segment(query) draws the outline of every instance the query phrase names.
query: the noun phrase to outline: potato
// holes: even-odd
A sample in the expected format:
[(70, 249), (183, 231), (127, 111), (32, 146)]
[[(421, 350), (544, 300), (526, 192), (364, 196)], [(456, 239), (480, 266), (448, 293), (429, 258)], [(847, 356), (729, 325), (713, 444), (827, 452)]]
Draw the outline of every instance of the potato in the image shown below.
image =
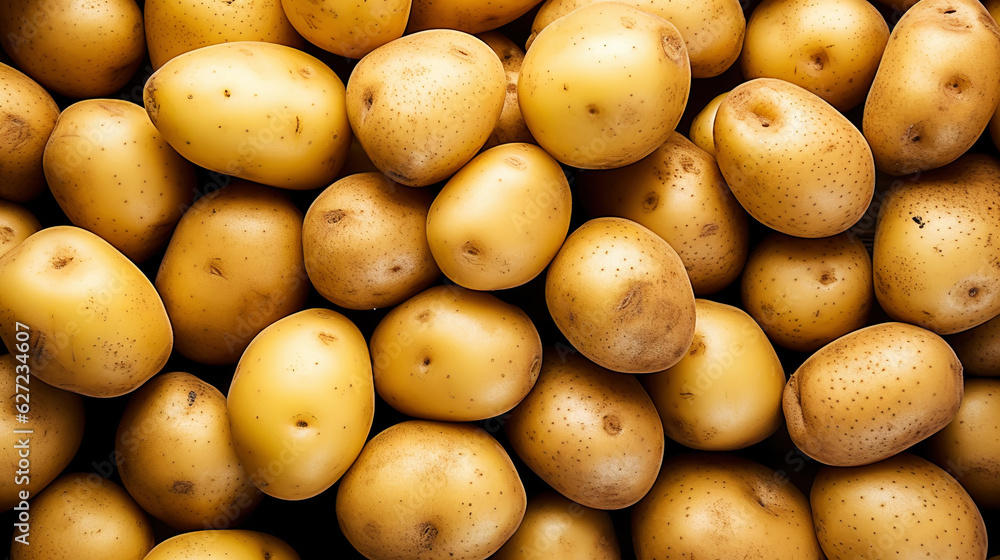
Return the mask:
[(506, 79), (506, 91), (504, 103), (499, 119), (493, 131), (484, 145), (484, 150), (500, 144), (517, 142), (536, 143), (525, 123), (519, 105), (517, 93), (517, 84), (521, 67), (525, 54), (514, 42), (499, 32), (495, 31), (489, 31), (475, 36), (485, 43), (498, 55), (504, 68)]
[(364, 336), (351, 321), (335, 311), (324, 309), (309, 309), (279, 320), (256, 336), (241, 358), (228, 391), (228, 407), (234, 445), (241, 462), (255, 485), (268, 495), (287, 500), (299, 500), (315, 496), (330, 487), (344, 474), (361, 451), (373, 422), (374, 392), (369, 354)]
[(871, 257), (861, 239), (848, 233), (817, 239), (802, 239), (775, 232), (764, 237), (752, 251), (741, 279), (741, 296), (744, 308), (755, 320), (774, 343), (796, 351), (811, 352), (842, 336), (867, 325), (874, 300)]
[(818, 473), (810, 493), (812, 511), (818, 537), (824, 552), (829, 560), (869, 558), (876, 560), (919, 557), (975, 559), (986, 558), (987, 537), (983, 519), (975, 504), (957, 481), (929, 461), (908, 453), (901, 453), (883, 461), (871, 465), (848, 468), (822, 467)]
[(539, 34), (525, 56), (518, 79), (518, 100), (526, 125), (541, 147), (562, 163), (585, 169), (604, 169), (624, 166), (642, 159), (665, 141), (677, 125), (687, 102), (691, 81), (691, 73), (686, 47), (676, 27), (662, 18), (621, 3), (598, 3), (585, 6), (552, 23)]
[[(50, 483), (68, 466), (80, 447), (84, 431), (85, 418), (83, 399), (77, 394), (55, 388), (30, 375), (32, 370), (14, 346), (10, 350), (16, 353), (0, 356), (0, 389), (10, 403), (5, 414), (0, 419), (0, 428), (4, 436), (0, 452), (0, 463), (11, 475), (0, 479), (0, 513), (15, 507), (33, 516), (33, 505), (25, 506), (24, 501), (36, 495)], [(17, 421), (14, 412), (26, 409), (29, 422), (24, 424)], [(16, 430), (32, 430), (32, 434), (17, 434)]]
[(431, 253), (445, 275), (458, 285), (475, 290), (501, 290), (523, 285), (538, 276), (549, 264), (565, 241), (569, 228), (572, 210), (572, 196), (567, 178), (558, 162), (537, 145), (522, 143), (507, 143), (482, 152), (455, 174), (434, 199), (427, 216), (426, 233)]
[(743, 75), (748, 79), (763, 77), (782, 79), (807, 89), (844, 113), (864, 101), (875, 75), (889, 36), (889, 28), (878, 9), (867, 0), (765, 0), (755, 7), (749, 19), (740, 60)]
[(127, 84), (138, 68), (146, 53), (142, 13), (135, 0), (105, 0), (97, 3), (80, 0), (20, 0), (4, 2), (5, 9), (0, 12), (0, 44), (17, 66), (51, 92), (74, 98), (102, 97), (112, 94)]
[(961, 364), (945, 341), (930, 331), (904, 323), (884, 323), (860, 329), (837, 339), (814, 353), (792, 374), (784, 390), (783, 408), (788, 430), (793, 442), (803, 453), (827, 465), (852, 466), (869, 464), (887, 458), (908, 448), (946, 426), (957, 414), (963, 393)]
[(879, 169), (892, 175), (901, 175), (940, 167), (955, 160), (972, 146), (986, 127), (1000, 100), (1000, 82), (993, 77), (1000, 75), (1000, 28), (978, 0), (927, 0), (906, 11), (894, 27), (865, 103), (862, 126)]
[(156, 376), (132, 395), (118, 424), (115, 445), (115, 457), (123, 486), (142, 508), (175, 529), (185, 531), (209, 527), (226, 528), (238, 525), (259, 503), (261, 495), (251, 482), (234, 449), (226, 398), (213, 386), (188, 373), (172, 372)]
[(741, 449), (762, 441), (778, 429), (782, 422), (782, 393), (785, 383), (785, 375), (780, 360), (764, 333), (751, 317), (738, 308), (700, 298), (696, 303), (697, 318), (694, 339), (687, 354), (676, 364), (665, 371), (641, 377), (641, 381), (657, 408), (666, 435), (681, 444), (695, 449), (722, 451)]
[(420, 293), (391, 310), (379, 323), (371, 337), (371, 351), (375, 387), (382, 398), (399, 412), (420, 418), (449, 421), (471, 421), (487, 419), (507, 412), (528, 394), (536, 380), (541, 366), (542, 348), (539, 334), (527, 314), (489, 294), (470, 291), (453, 286), (437, 286)]
[(301, 230), (303, 217), (300, 211), (281, 191), (242, 181), (236, 181), (225, 188), (202, 197), (184, 214), (171, 238), (159, 267), (155, 283), (173, 323), (176, 349), (182, 355), (198, 362), (208, 364), (234, 364), (255, 335), (275, 321), (303, 308), (308, 295), (309, 285), (303, 262)]
[(507, 436), (513, 450), (535, 474), (563, 495), (587, 507), (610, 510), (628, 507), (640, 500), (654, 483), (663, 458), (664, 446), (663, 428), (655, 406), (636, 378), (604, 369), (579, 355), (549, 348), (545, 351), (541, 372), (531, 392), (511, 413), (505, 424)]
[(0, 335), (8, 348), (14, 348), (17, 332), (29, 332), (30, 372), (49, 385), (93, 397), (116, 397), (136, 389), (165, 365), (173, 347), (171, 324), (160, 296), (149, 281), (135, 265), (108, 243), (92, 233), (74, 226), (57, 226), (40, 230), (0, 258)]
[(765, 225), (788, 235), (813, 238), (831, 236), (847, 230), (863, 216), (873, 196), (875, 184), (875, 173), (871, 150), (861, 133), (846, 117), (816, 95), (800, 87), (778, 79), (757, 78), (736, 86), (722, 102), (716, 115), (714, 134), (717, 160), (722, 173), (737, 199), (752, 216)]
[(538, 4), (542, 0), (503, 0), (487, 2), (480, 2), (473, 0), (414, 0), (411, 12), (406, 27), (407, 33), (438, 28), (454, 29), (474, 34), (492, 30), (512, 22)]
[(0, 198), (18, 202), (25, 202), (34, 198), (44, 191), (46, 185), (42, 167), (42, 155), (47, 140), (54, 126), (60, 110), (51, 95), (40, 85), (26, 75), (8, 65), (0, 63)]
[[(713, 0), (705, 2), (694, 0), (627, 0), (622, 3), (661, 17), (671, 22), (679, 31), (689, 55), (692, 78), (706, 78), (721, 74), (737, 60), (743, 43), (746, 24), (742, 6), (738, 0)], [(527, 43), (529, 48), (539, 32), (554, 21), (578, 8), (594, 3), (598, 0), (546, 0), (535, 16)]]
[(803, 494), (777, 472), (747, 459), (730, 454), (692, 453), (673, 457), (665, 461), (655, 485), (631, 513), (633, 542), (638, 560), (658, 558), (757, 558), (799, 560), (824, 558), (814, 531), (808, 502)]
[(213, 560), (217, 559), (236, 560), (300, 560), (300, 557), (294, 549), (281, 539), (262, 532), (245, 530), (205, 530), (180, 534), (160, 542), (143, 560)]
[(724, 98), (729, 94), (728, 90), (716, 96), (699, 112), (692, 118), (689, 134), (690, 139), (693, 143), (706, 152), (714, 157), (716, 156), (714, 136), (714, 124), (718, 108)]
[(170, 59), (147, 80), (143, 93), (143, 102), (151, 120), (167, 142), (185, 158), (209, 170), (277, 187), (304, 190), (329, 185), (336, 177), (347, 156), (352, 136), (344, 102), (345, 88), (339, 77), (321, 61), (301, 51), (283, 45), (256, 41), (238, 41), (207, 46)]
[(545, 492), (529, 499), (523, 520), (515, 533), (491, 559), (496, 560), (520, 560), (528, 558), (558, 558), (562, 560), (620, 560), (621, 553), (611, 517), (607, 512), (582, 506), (554, 492)]
[(109, 551), (113, 551), (115, 560), (143, 560), (155, 544), (152, 528), (145, 513), (120, 486), (94, 473), (71, 473), (62, 475), (30, 502), (30, 531), (26, 534), (15, 530), (10, 556), (11, 560), (95, 560), (108, 558)]
[(341, 482), (336, 497), (336, 515), (342, 533), (357, 550), (368, 558), (421, 559), (485, 559), (497, 550), (515, 532), (525, 512), (526, 500), (524, 489), (513, 464), (503, 447), (485, 431), (472, 425), (410, 420), (392, 426), (373, 437)]
[(1000, 376), (1000, 315), (974, 328), (945, 337), (962, 363), (966, 375), (993, 377)]
[(61, 114), (45, 148), (43, 163), (46, 179), (57, 202), (71, 222), (99, 235), (136, 263), (142, 262), (165, 246), (177, 222), (197, 191), (195, 168), (170, 147), (150, 121), (142, 107), (128, 101), (109, 99), (90, 99), (70, 105)]
[(649, 373), (664, 370), (679, 361), (687, 351), (694, 335), (695, 319), (694, 294), (680, 258), (665, 240), (638, 223), (622, 218), (595, 218), (583, 224), (569, 236), (548, 269), (545, 284), (546, 305), (555, 324), (572, 345), (585, 356), (603, 367), (616, 371), (632, 373)]
[(27, 209), (19, 205), (2, 200), (0, 200), (0, 256), (11, 250), (30, 236), (41, 229), (41, 225), (36, 217)]
[(411, 13), (411, 0), (381, 0), (377, 2), (365, 0), (346, 2), (331, 0), (281, 0), (280, 3), (292, 26), (311, 43), (340, 56), (359, 59), (378, 47), (402, 36)]
[(302, 49), (306, 43), (289, 21), (280, 0), (234, 0), (223, 2), (202, 2), (195, 0), (176, 1), (172, 0), (145, 0), (143, 8), (146, 41), (152, 68), (157, 69), (174, 57), (201, 47), (224, 42), (245, 41), (260, 41), (280, 44)]
[(580, 176), (579, 185), (591, 215), (611, 215), (627, 218), (645, 226), (667, 241), (677, 253), (683, 263), (695, 294), (702, 295), (721, 291), (739, 276), (748, 253), (749, 231), (747, 214), (733, 196), (712, 157), (678, 133), (674, 131), (665, 143), (644, 159), (623, 168), (588, 172)]
[(506, 82), (504, 69), (498, 57), (485, 43), (466, 33), (452, 30), (437, 29), (415, 33), (390, 42), (370, 52), (354, 67), (347, 85), (347, 113), (352, 127), (360, 142), (376, 167), (392, 179), (407, 186), (426, 186), (447, 178), (469, 161), (484, 144), (497, 124), (504, 102)]
[(951, 334), (975, 327), (1000, 314), (1000, 254), (993, 242), (1000, 240), (1000, 161), (986, 155), (970, 154), (945, 167), (913, 177), (896, 185), (883, 198), (874, 234), (873, 271), (875, 294), (881, 306), (892, 319), (916, 324), (940, 334)]

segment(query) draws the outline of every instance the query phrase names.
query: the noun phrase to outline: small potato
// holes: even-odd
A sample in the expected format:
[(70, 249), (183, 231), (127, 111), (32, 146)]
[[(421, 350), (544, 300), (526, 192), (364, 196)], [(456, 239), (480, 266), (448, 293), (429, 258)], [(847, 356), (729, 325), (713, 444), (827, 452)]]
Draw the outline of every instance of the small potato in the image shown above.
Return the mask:
[(482, 2), (475, 0), (413, 0), (413, 6), (406, 27), (407, 33), (438, 28), (454, 29), (473, 34), (480, 33), (498, 28), (511, 22), (527, 12), (542, 0), (493, 0), (489, 2)]
[(521, 560), (529, 558), (557, 558), (561, 560), (620, 560), (621, 553), (612, 519), (608, 512), (585, 507), (554, 492), (545, 492), (529, 499), (523, 520), (515, 533), (491, 559), (496, 560)]
[(243, 530), (205, 530), (180, 534), (167, 539), (157, 545), (143, 560), (213, 560), (220, 558), (232, 560), (300, 560), (298, 553), (284, 541), (271, 535), (255, 531)]
[(1000, 315), (978, 326), (954, 335), (947, 336), (946, 339), (952, 347), (963, 365), (965, 374), (969, 375), (989, 377), (1000, 377)]
[(46, 187), (42, 164), (42, 156), (46, 142), (56, 122), (60, 109), (50, 94), (39, 84), (13, 67), (0, 63), (0, 198), (18, 202), (26, 202), (38, 196)]
[(62, 475), (30, 502), (30, 531), (18, 540), (19, 532), (15, 531), (10, 556), (11, 560), (106, 560), (111, 550), (116, 560), (143, 560), (155, 544), (152, 527), (145, 513), (120, 486), (94, 473), (71, 473)]
[(525, 397), (535, 383), (541, 366), (542, 348), (539, 334), (528, 316), (522, 310), (491, 295), (450, 286), (436, 286), (416, 295), (393, 309), (379, 323), (371, 337), (371, 351), (376, 390), (383, 399), (400, 412), (420, 418), (449, 421), (473, 421), (487, 419), (507, 412)]
[(369, 309), (393, 306), (427, 287), (441, 275), (428, 244), (426, 232), (427, 214), (434, 196), (429, 192), (400, 185), (379, 172), (367, 172), (350, 175), (337, 181), (315, 198), (305, 215), (302, 231), (302, 238), (305, 269), (312, 284), (322, 296), (336, 305), (350, 309)]
[(839, 337), (866, 326), (874, 301), (871, 258), (861, 239), (847, 233), (825, 238), (802, 239), (775, 232), (761, 240), (751, 253), (741, 280), (741, 296), (744, 308), (757, 322), (772, 341), (783, 347), (802, 352), (812, 352)]
[(490, 47), (499, 57), (503, 66), (506, 77), (506, 93), (503, 107), (498, 122), (484, 146), (484, 150), (500, 144), (520, 142), (529, 143), (536, 143), (523, 119), (517, 96), (517, 86), (520, 70), (525, 54), (514, 42), (498, 31), (491, 31), (475, 35)]
[(566, 176), (558, 162), (542, 149), (532, 144), (510, 143), (492, 148), (478, 155), (453, 176), (435, 198), (427, 215), (426, 233), (431, 252), (444, 274), (457, 285), (476, 290), (502, 290), (522, 285), (535, 278), (549, 265), (566, 238), (570, 224), (573, 198)]
[(9, 251), (33, 234), (41, 229), (41, 225), (36, 217), (27, 209), (16, 204), (0, 200), (0, 256)]
[(280, 4), (295, 30), (311, 43), (339, 56), (360, 59), (374, 49), (402, 36), (411, 13), (411, 0), (356, 0), (349, 2), (334, 0), (281, 0)]
[(729, 92), (728, 91), (720, 94), (715, 97), (699, 112), (695, 116), (692, 120), (689, 132), (689, 138), (693, 143), (706, 152), (714, 157), (716, 156), (714, 133), (714, 124), (719, 105), (720, 105)]
[(946, 426), (957, 414), (963, 393), (961, 363), (944, 340), (930, 331), (905, 323), (884, 323), (857, 330), (830, 343), (811, 355), (791, 376), (784, 390), (783, 407), (788, 430), (793, 442), (805, 454), (827, 465), (852, 466), (869, 464), (887, 458), (908, 448)]

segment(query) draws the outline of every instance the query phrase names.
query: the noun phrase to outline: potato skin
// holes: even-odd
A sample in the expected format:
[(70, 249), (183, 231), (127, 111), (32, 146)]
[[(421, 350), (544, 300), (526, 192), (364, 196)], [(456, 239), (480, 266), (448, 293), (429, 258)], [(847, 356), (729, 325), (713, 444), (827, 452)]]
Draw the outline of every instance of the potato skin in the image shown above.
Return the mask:
[(873, 463), (899, 453), (943, 428), (952, 420), (959, 409), (963, 394), (962, 365), (945, 341), (930, 331), (905, 323), (883, 323), (854, 331), (834, 341), (812, 354), (791, 376), (784, 390), (783, 408), (788, 430), (793, 442), (807, 455), (827, 465), (840, 466), (855, 466)]
[(402, 36), (411, 15), (412, 0), (382, 0), (378, 1), (358, 0), (347, 2), (328, 0), (280, 0), (280, 4), (295, 30), (311, 43), (339, 56), (360, 59), (374, 49)]
[(947, 336), (946, 339), (953, 348), (963, 365), (965, 374), (986, 377), (1000, 377), (1000, 315), (978, 326), (954, 335)]
[(729, 92), (728, 91), (720, 94), (715, 97), (700, 111), (693, 118), (691, 124), (688, 137), (693, 143), (710, 155), (716, 157), (714, 134), (714, 127), (715, 119), (719, 105)]
[(585, 507), (555, 492), (548, 491), (529, 498), (523, 520), (514, 534), (491, 559), (496, 560), (517, 560), (546, 557), (568, 560), (620, 560), (621, 553), (612, 520), (608, 512)]
[(506, 78), (506, 91), (504, 103), (499, 119), (493, 131), (482, 148), (486, 150), (500, 144), (519, 142), (537, 144), (524, 121), (519, 104), (517, 94), (517, 86), (521, 66), (525, 55), (524, 51), (510, 39), (498, 31), (489, 31), (475, 35), (489, 46), (499, 57), (503, 66)]
[(298, 553), (283, 540), (263, 532), (244, 530), (206, 530), (180, 534), (167, 539), (158, 544), (143, 560), (214, 560), (218, 559), (235, 560), (259, 560), (263, 558), (270, 560), (300, 560)]
[(42, 156), (46, 142), (57, 120), (60, 110), (51, 95), (40, 85), (25, 74), (6, 64), (0, 63), (0, 198), (18, 202), (26, 202), (38, 196), (46, 187), (42, 164)]
[(485, 3), (469, 0), (414, 0), (412, 10), (406, 26), (406, 33), (412, 33), (433, 28), (448, 28), (476, 34), (498, 28), (513, 21), (533, 8), (541, 0), (498, 0)]
[(0, 199), (0, 258), (4, 254), (41, 229), (41, 225), (36, 217), (27, 209), (17, 204)]

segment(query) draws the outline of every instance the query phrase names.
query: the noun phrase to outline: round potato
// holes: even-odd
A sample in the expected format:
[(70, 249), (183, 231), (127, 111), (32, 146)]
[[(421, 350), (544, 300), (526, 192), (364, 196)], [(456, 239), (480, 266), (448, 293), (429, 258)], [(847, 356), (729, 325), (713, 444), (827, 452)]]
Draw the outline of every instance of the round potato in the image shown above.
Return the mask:
[(963, 365), (965, 374), (977, 376), (994, 377), (1000, 376), (1000, 315), (978, 326), (960, 333), (945, 338), (953, 348)]
[(529, 317), (520, 309), (489, 294), (470, 291), (453, 286), (439, 286), (428, 289), (394, 308), (380, 322), (371, 337), (371, 351), (375, 386), (380, 396), (395, 409), (408, 415), (432, 420), (461, 421), (483, 420), (505, 413), (522, 400), (535, 383), (541, 366), (542, 348), (539, 335)]
[(545, 492), (529, 499), (523, 520), (515, 533), (491, 559), (496, 560), (522, 560), (528, 558), (558, 558), (562, 560), (620, 560), (621, 554), (617, 537), (611, 517), (607, 512), (585, 507), (555, 492)]
[(46, 185), (42, 165), (42, 156), (46, 142), (56, 122), (60, 109), (50, 94), (39, 84), (13, 67), (0, 63), (0, 198), (18, 202), (25, 202), (34, 198), (44, 191)]
[(517, 96), (517, 86), (520, 70), (525, 54), (514, 42), (498, 31), (491, 31), (475, 35), (485, 43), (498, 55), (504, 68), (506, 79), (506, 91), (504, 103), (499, 119), (493, 131), (484, 146), (484, 150), (500, 144), (517, 142), (536, 143), (523, 119)]
[(482, 152), (455, 174), (434, 199), (427, 216), (426, 233), (431, 252), (444, 274), (457, 285), (476, 290), (499, 290), (520, 286), (535, 278), (547, 267), (562, 245), (568, 233), (572, 210), (572, 196), (566, 176), (558, 162), (537, 145), (522, 143), (507, 143)]
[(143, 560), (213, 560), (218, 557), (230, 560), (300, 560), (300, 556), (284, 541), (271, 535), (255, 531), (241, 530), (206, 530), (180, 534), (167, 539), (156, 546)]
[(331, 0), (281, 0), (280, 4), (295, 30), (311, 43), (340, 56), (359, 59), (378, 47), (402, 36), (411, 13), (411, 0), (357, 0), (350, 2)]
[(728, 91), (720, 94), (715, 97), (699, 112), (694, 117), (691, 122), (689, 133), (690, 140), (697, 146), (714, 157), (716, 156), (714, 133), (714, 125), (718, 107), (729, 92)]
[(27, 208), (0, 199), (0, 256), (11, 250), (30, 236), (41, 229), (41, 225), (36, 217)]
[(406, 27), (407, 33), (438, 28), (455, 29), (473, 34), (492, 30), (512, 22), (537, 4), (542, 0), (496, 0), (484, 3), (474, 0), (415, 0)]

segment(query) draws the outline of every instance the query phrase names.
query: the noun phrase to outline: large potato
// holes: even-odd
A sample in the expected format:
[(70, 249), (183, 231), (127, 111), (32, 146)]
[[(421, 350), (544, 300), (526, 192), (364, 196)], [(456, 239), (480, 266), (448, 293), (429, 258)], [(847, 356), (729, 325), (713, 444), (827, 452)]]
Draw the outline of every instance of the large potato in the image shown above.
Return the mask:
[(839, 466), (858, 466), (876, 462), (903, 451), (946, 426), (957, 413), (963, 396), (962, 367), (954, 353), (944, 340), (930, 331), (906, 323), (884, 323), (857, 330), (834, 341), (812, 354), (791, 376), (784, 390), (783, 408), (789, 434), (797, 447), (807, 455), (825, 464)]
[(355, 0), (348, 2), (337, 0), (281, 0), (280, 4), (294, 29), (311, 43), (337, 55), (359, 59), (378, 47), (402, 36), (411, 13), (411, 0)]
[(504, 103), (499, 119), (493, 131), (485, 144), (483, 148), (490, 148), (500, 144), (517, 142), (536, 143), (523, 119), (517, 96), (517, 84), (521, 67), (525, 54), (513, 41), (498, 31), (490, 31), (475, 35), (485, 43), (498, 55), (504, 68), (506, 79), (506, 91)]
[(41, 229), (41, 225), (36, 217), (26, 208), (0, 199), (0, 256), (12, 249), (32, 235)]
[(26, 75), (8, 65), (0, 63), (0, 198), (20, 202), (25, 202), (38, 196), (45, 189), (45, 180), (42, 167), (42, 154), (48, 138), (55, 124), (60, 111), (52, 96), (39, 84)]
[(522, 560), (530, 558), (557, 558), (561, 560), (620, 560), (621, 552), (612, 519), (608, 512), (585, 507), (555, 492), (545, 492), (529, 499), (523, 520), (514, 534), (491, 559), (496, 560)]
[(346, 159), (351, 140), (351, 130), (346, 115), (344, 86), (337, 74), (318, 59), (289, 46), (257, 41), (237, 41), (206, 46), (170, 59), (146, 81), (143, 94), (143, 103), (153, 123), (168, 143), (183, 156), (198, 165), (213, 171), (277, 187), (300, 190), (317, 188), (332, 183)]
[(924, 0), (905, 12), (894, 27), (865, 103), (862, 125), (879, 169), (896, 176), (940, 167), (955, 160), (972, 146), (986, 127), (1000, 99), (1000, 28), (978, 0)]
[(165, 365), (173, 347), (171, 324), (160, 296), (146, 277), (131, 261), (95, 234), (74, 226), (56, 226), (39, 231), (0, 258), (0, 335), (8, 348), (15, 348), (17, 323), (25, 325), (29, 334), (31, 373), (50, 385), (92, 397), (116, 397), (136, 389)]
[(185, 533), (168, 538), (154, 547), (143, 560), (213, 560), (220, 557), (229, 560), (299, 560), (300, 557), (294, 549), (281, 539), (262, 532), (245, 530), (205, 530)]

